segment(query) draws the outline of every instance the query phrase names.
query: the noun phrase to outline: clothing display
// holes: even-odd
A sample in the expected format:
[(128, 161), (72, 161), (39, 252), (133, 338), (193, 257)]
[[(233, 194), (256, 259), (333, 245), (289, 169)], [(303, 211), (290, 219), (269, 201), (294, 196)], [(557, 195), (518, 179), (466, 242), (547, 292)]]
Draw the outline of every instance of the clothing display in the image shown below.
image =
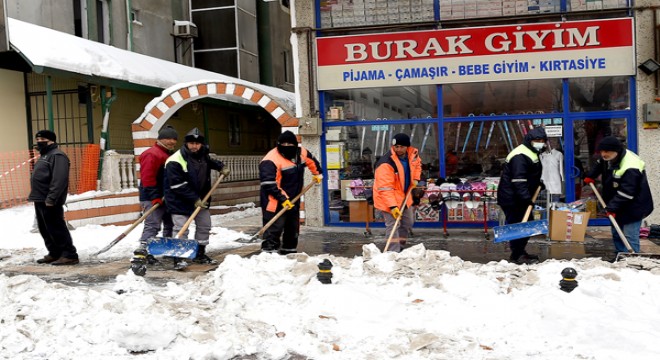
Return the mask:
[(563, 193), (562, 188), (564, 179), (563, 160), (563, 154), (559, 151), (555, 149), (551, 149), (550, 151), (543, 152), (540, 154), (540, 158), (543, 168), (541, 178), (548, 192), (554, 195), (559, 195)]

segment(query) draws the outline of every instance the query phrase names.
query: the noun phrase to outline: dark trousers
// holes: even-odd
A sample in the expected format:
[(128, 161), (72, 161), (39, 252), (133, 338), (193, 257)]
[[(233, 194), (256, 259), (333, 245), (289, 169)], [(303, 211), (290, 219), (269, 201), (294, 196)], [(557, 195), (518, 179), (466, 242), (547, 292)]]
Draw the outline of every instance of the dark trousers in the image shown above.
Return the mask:
[[(521, 222), (527, 210), (527, 206), (523, 205), (517, 206), (503, 206), (502, 209), (504, 212), (507, 224), (513, 224)], [(509, 245), (511, 250), (511, 260), (516, 260), (522, 255), (526, 253), (525, 248), (529, 240), (529, 237), (523, 238), (509, 241)]]
[[(297, 248), (300, 223), (299, 218), (300, 212), (297, 206), (292, 209), (287, 211), (266, 230), (263, 235), (263, 241), (261, 246), (262, 250), (269, 251), (275, 251), (280, 250), (286, 252), (295, 252)], [(263, 211), (262, 217), (264, 226), (275, 217), (276, 212)], [(282, 242), (279, 241), (282, 236)], [(282, 208), (278, 207), (278, 211)]]
[(49, 256), (56, 258), (63, 257), (71, 259), (78, 259), (78, 255), (66, 223), (64, 219), (63, 205), (46, 206), (44, 202), (34, 202), (35, 210), (39, 231), (45, 243)]

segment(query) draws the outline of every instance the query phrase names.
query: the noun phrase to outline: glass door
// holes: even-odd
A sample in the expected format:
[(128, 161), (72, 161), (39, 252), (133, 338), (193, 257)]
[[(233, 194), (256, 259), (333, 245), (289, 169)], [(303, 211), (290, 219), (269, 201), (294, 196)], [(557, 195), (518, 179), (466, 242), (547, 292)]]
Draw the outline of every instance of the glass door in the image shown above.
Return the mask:
[[(627, 147), (628, 130), (626, 118), (595, 118), (593, 119), (577, 119), (572, 121), (572, 132), (565, 137), (566, 141), (572, 143), (572, 149), (566, 149), (565, 166), (566, 201), (585, 200), (587, 204), (587, 210), (591, 212), (591, 219), (606, 218), (601, 208), (597, 203), (597, 198), (589, 186), (584, 186), (583, 180), (593, 167), (595, 162), (600, 156), (597, 150), (600, 141), (607, 136), (615, 136)], [(600, 178), (595, 182), (600, 192)]]

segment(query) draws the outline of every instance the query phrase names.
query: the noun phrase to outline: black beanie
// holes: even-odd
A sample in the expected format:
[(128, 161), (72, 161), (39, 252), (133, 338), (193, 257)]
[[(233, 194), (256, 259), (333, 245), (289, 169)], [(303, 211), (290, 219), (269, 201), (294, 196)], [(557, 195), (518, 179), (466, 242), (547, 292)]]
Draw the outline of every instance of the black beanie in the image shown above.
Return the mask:
[(158, 133), (158, 139), (171, 139), (178, 140), (178, 135), (176, 131), (173, 127), (168, 125), (160, 130)]
[(185, 137), (184, 140), (186, 143), (191, 142), (195, 142), (204, 144), (205, 142), (205, 138), (198, 128), (194, 128), (188, 132)]
[(610, 151), (619, 152), (623, 149), (623, 145), (622, 144), (616, 137), (612, 136), (608, 136), (604, 138), (603, 138), (599, 144), (597, 150), (598, 151)]
[(45, 138), (51, 141), (55, 142), (56, 140), (56, 135), (53, 131), (47, 130), (40, 130), (36, 133), (35, 138), (38, 137)]
[(277, 139), (278, 144), (289, 143), (296, 146), (298, 145), (298, 142), (295, 133), (294, 135), (291, 131), (287, 130), (279, 135), (278, 140)]
[(409, 136), (403, 133), (399, 133), (393, 136), (392, 145), (393, 146), (397, 145), (409, 147), (411, 144)]

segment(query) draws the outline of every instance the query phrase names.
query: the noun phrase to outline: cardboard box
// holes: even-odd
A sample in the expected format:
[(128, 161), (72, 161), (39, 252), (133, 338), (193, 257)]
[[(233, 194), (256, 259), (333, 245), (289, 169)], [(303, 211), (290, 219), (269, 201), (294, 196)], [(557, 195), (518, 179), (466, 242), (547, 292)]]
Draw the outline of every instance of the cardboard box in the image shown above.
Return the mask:
[(590, 212), (570, 212), (566, 211), (552, 210), (551, 213), (549, 233), (551, 240), (562, 241), (576, 241), (580, 242), (584, 241), (587, 227), (590, 216)]

